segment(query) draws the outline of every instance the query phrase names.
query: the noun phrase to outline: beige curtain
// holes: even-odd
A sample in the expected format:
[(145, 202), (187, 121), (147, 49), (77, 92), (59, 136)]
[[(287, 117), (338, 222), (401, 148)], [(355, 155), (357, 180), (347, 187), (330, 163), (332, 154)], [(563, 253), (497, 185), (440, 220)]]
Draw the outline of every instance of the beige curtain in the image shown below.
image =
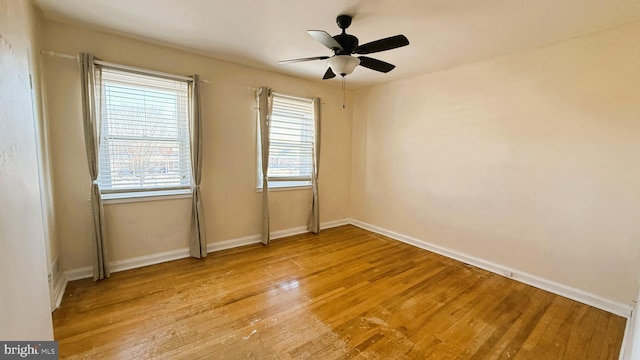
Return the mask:
[(190, 115), (189, 119), (190, 137), (191, 167), (193, 179), (192, 192), (193, 196), (192, 203), (191, 235), (190, 236), (190, 256), (197, 258), (202, 258), (207, 256), (207, 243), (204, 230), (203, 206), (200, 192), (200, 188), (202, 168), (202, 124), (200, 104), (200, 80), (198, 75), (193, 75), (193, 80), (189, 87), (189, 101)]
[(314, 117), (315, 135), (312, 162), (312, 200), (310, 210), (310, 216), (308, 230), (314, 233), (318, 233), (320, 229), (319, 208), (319, 201), (318, 178), (320, 161), (321, 139), (321, 98), (313, 98), (314, 112)]
[(257, 92), (261, 146), (261, 158), (262, 180), (262, 194), (263, 198), (262, 205), (262, 243), (266, 245), (270, 242), (269, 211), (269, 195), (268, 178), (269, 154), (270, 142), (269, 138), (270, 130), (270, 119), (272, 110), (273, 98), (273, 93), (271, 89), (266, 87), (261, 87)]
[(94, 64), (94, 55), (80, 52), (81, 82), (83, 118), (85, 145), (89, 171), (91, 180), (92, 230), (91, 234), (94, 252), (93, 271), (94, 282), (110, 277), (106, 244), (103, 205), (98, 181), (101, 122), (101, 104), (102, 98), (101, 69)]

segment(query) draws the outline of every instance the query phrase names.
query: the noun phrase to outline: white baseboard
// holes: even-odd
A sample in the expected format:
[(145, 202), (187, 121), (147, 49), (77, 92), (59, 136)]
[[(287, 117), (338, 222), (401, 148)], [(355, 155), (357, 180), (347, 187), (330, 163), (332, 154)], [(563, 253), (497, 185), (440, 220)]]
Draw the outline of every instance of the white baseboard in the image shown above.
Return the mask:
[(117, 272), (146, 266), (166, 262), (188, 257), (190, 253), (188, 248), (180, 249), (144, 256), (116, 261), (110, 263), (112, 272)]
[[(624, 317), (629, 318), (632, 311), (631, 306), (613, 301), (593, 294), (524, 272), (449, 249), (354, 219), (343, 219), (334, 221), (322, 223), (320, 228), (325, 229), (350, 224), (388, 237), (462, 262), (521, 282), (574, 300)], [(111, 262), (111, 272), (117, 272), (189, 257), (189, 248), (184, 248), (166, 252)], [(57, 276), (62, 279), (56, 282), (56, 302), (58, 307), (67, 282), (80, 279), (92, 277), (92, 267), (83, 267), (63, 272), (65, 276)], [(249, 236), (207, 244), (209, 253), (253, 244), (260, 243), (262, 237), (258, 234)], [(308, 232), (305, 226), (271, 232), (271, 240)]]
[(219, 242), (212, 243), (208, 243), (207, 248), (207, 252), (210, 253), (223, 250), (249, 245), (259, 243), (261, 242), (261, 235), (257, 234), (258, 235), (252, 235), (240, 238), (232, 239)]
[[(189, 256), (189, 248), (180, 249), (133, 258), (110, 262), (111, 272), (117, 272), (131, 269), (165, 262), (184, 258)], [(90, 278), (93, 276), (93, 268), (90, 266), (65, 271), (65, 276), (68, 281), (79, 280), (79, 279)]]
[(64, 275), (67, 280), (68, 281), (72, 281), (92, 277), (92, 274), (93, 268), (89, 266), (85, 267), (84, 267), (68, 270), (64, 272)]
[(640, 299), (640, 285), (639, 287), (638, 293), (631, 315), (627, 320), (619, 360), (637, 360), (640, 356), (640, 341), (637, 341), (640, 337), (638, 333), (640, 330), (640, 318), (638, 318), (638, 310), (640, 307), (639, 303)]
[[(175, 250), (138, 257), (110, 262), (111, 272), (117, 272), (156, 264), (188, 257), (190, 256), (189, 248), (184, 248)], [(207, 249), (208, 253), (259, 243), (261, 242), (261, 235), (257, 234), (240, 238), (232, 239), (219, 242), (209, 243)], [(89, 266), (70, 270), (64, 272), (65, 286), (67, 281), (89, 278), (93, 276), (93, 268)], [(271, 238), (272, 240), (308, 232), (305, 226), (271, 232)], [(338, 220), (322, 223), (320, 228), (324, 229), (349, 224), (349, 219)]]
[(619, 357), (619, 360), (631, 360), (631, 351), (634, 332), (634, 324), (635, 320), (634, 318), (636, 314), (635, 311), (636, 309), (634, 308), (631, 313), (626, 322), (625, 329), (623, 336), (623, 340), (621, 346)]
[[(261, 235), (259, 234), (214, 243), (209, 243), (207, 248), (209, 253), (253, 244), (261, 243)], [(298, 227), (271, 232), (270, 239), (274, 240), (290, 236), (308, 233), (307, 226)], [(342, 219), (340, 220), (326, 222), (321, 224), (321, 229), (326, 229), (350, 224), (350, 219)]]
[(66, 277), (62, 271), (58, 271), (54, 278), (54, 286), (55, 308), (59, 308), (67, 285), (68, 281)]
[(52, 294), (51, 293), (52, 301), (52, 312), (59, 307), (67, 284), (67, 280), (60, 266), (59, 261), (59, 257), (56, 257), (52, 262), (51, 266), (51, 270)]
[(344, 219), (327, 222), (321, 223), (320, 226), (321, 229), (326, 229), (351, 224), (352, 219), (348, 218), (350, 219)]
[(367, 223), (353, 219), (349, 222), (353, 225), (388, 237), (444, 256), (518, 281), (553, 293), (624, 317), (629, 319), (632, 310), (631, 306), (613, 301), (572, 287), (539, 277), (466, 254), (430, 243)]
[[(301, 227), (298, 227), (284, 230), (276, 231), (271, 233), (271, 238), (272, 240), (301, 234), (309, 232), (306, 225)], [(321, 223), (320, 226), (321, 229), (326, 229), (350, 224), (350, 219), (343, 219), (329, 222)]]

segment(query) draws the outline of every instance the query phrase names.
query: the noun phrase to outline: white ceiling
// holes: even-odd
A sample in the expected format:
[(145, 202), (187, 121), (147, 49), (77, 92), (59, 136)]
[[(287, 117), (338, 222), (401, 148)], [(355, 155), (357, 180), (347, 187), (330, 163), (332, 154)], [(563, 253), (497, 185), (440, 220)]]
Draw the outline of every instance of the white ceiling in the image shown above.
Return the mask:
[(306, 30), (324, 30), (335, 36), (340, 31), (334, 21), (338, 14), (354, 15), (353, 23), (347, 32), (358, 37), (361, 44), (392, 35), (405, 34), (411, 42), (410, 46), (370, 55), (398, 66), (386, 75), (359, 66), (348, 78), (348, 84), (355, 86), (376, 84), (428, 71), (434, 71), (564, 40), (574, 37), (640, 21), (640, 0), (314, 0), (38, 0), (33, 0), (46, 18), (153, 41), (222, 59), (312, 79), (321, 79), (327, 67), (324, 61), (278, 65), (277, 60), (332, 54), (329, 50), (307, 35)]

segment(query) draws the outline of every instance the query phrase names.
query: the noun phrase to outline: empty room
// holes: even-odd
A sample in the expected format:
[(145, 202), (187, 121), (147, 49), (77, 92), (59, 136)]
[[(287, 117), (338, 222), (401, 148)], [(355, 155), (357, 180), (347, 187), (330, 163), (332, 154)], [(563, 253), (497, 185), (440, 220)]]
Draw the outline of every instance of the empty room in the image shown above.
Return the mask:
[(260, 0), (0, 0), (0, 358), (131, 359), (640, 359), (640, 323), (636, 316), (640, 277), (640, 0), (497, 1), (401, 0), (264, 1)]

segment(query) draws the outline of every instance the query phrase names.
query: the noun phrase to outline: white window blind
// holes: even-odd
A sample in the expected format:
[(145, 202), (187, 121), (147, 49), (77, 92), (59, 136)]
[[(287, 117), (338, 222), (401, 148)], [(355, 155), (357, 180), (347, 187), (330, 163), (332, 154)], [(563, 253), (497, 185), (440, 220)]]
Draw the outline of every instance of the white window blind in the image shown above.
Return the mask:
[(103, 68), (100, 82), (102, 87), (102, 117), (99, 182), (101, 190), (106, 193), (187, 188), (191, 186), (191, 175), (188, 118), (188, 82), (107, 68)]
[[(270, 123), (270, 146), (268, 176), (271, 187), (305, 186), (311, 184), (313, 146), (315, 139), (314, 128), (314, 108), (312, 99), (295, 97), (274, 93), (272, 112)], [(259, 179), (262, 177), (260, 163), (258, 167)], [(258, 187), (262, 186), (261, 179), (258, 183)]]

